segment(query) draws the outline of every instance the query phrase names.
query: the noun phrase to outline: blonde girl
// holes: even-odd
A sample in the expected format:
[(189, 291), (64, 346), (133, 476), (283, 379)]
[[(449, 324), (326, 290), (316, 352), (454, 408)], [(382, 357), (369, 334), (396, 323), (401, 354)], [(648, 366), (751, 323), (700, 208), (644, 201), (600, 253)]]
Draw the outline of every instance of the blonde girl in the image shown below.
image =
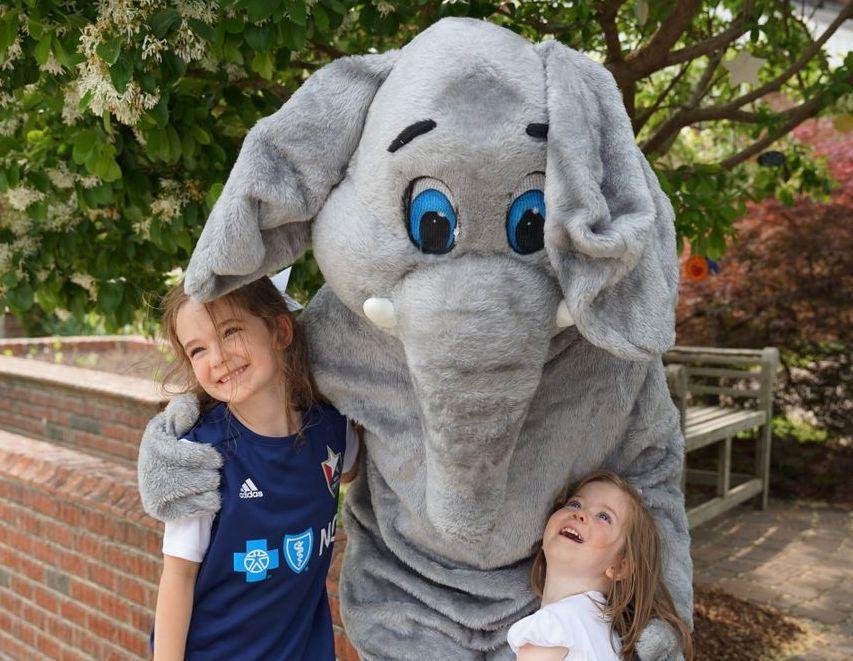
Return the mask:
[(508, 632), (508, 642), (521, 661), (582, 660), (613, 660), (633, 658), (641, 632), (654, 617), (669, 624), (680, 636), (686, 660), (694, 658), (690, 631), (677, 613), (662, 577), (660, 543), (654, 519), (634, 488), (618, 475), (603, 470), (586, 476), (567, 496), (558, 500), (547, 523), (540, 549), (534, 561), (531, 576), (532, 589), (542, 600), (540, 610), (514, 624)]

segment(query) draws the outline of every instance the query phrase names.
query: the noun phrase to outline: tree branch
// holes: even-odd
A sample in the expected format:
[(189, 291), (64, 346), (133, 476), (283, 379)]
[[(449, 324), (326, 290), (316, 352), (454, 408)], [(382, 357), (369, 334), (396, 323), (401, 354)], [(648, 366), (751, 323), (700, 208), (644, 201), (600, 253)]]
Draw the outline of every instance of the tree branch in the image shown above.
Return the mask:
[(636, 116), (633, 123), (633, 129), (636, 136), (653, 115), (660, 107), (663, 102), (678, 83), (689, 70), (691, 62), (687, 61), (684, 65), (674, 77), (667, 86), (658, 96), (653, 103)]
[(771, 81), (723, 105), (703, 108), (690, 107), (688, 103), (678, 112), (665, 122), (658, 130), (643, 146), (643, 153), (649, 154), (658, 152), (663, 145), (672, 142), (682, 128), (697, 122), (731, 118), (735, 112), (748, 103), (780, 88), (789, 78), (802, 69), (843, 22), (853, 14), (853, 2), (849, 2), (817, 40), (813, 42), (791, 66)]
[(701, 4), (701, 0), (677, 0), (675, 7), (669, 15), (647, 43), (626, 57), (617, 80), (621, 78), (626, 81), (630, 79), (635, 81), (660, 68), (671, 49), (690, 23)]
[(754, 9), (754, 0), (746, 0), (743, 9), (728, 29), (706, 40), (684, 48), (668, 53), (663, 64), (662, 68), (689, 61), (710, 53), (723, 49), (746, 32)]
[(596, 16), (604, 34), (607, 52), (605, 63), (617, 62), (623, 60), (622, 50), (616, 20), (618, 12), (624, 0), (610, 0), (598, 3), (596, 9)]
[(709, 58), (707, 66), (689, 99), (683, 104), (678, 112), (660, 126), (653, 136), (643, 144), (642, 151), (647, 155), (653, 152), (663, 152), (667, 151), (683, 126), (678, 123), (685, 114), (695, 109), (711, 88), (713, 77), (722, 59), (724, 51), (722, 50), (715, 53)]
[(744, 161), (759, 153), (778, 139), (788, 133), (805, 120), (817, 114), (823, 106), (822, 95), (819, 95), (796, 107), (791, 109), (785, 113), (790, 119), (789, 121), (775, 130), (771, 131), (748, 147), (724, 160), (719, 164), (723, 169), (730, 170)]
[(781, 74), (771, 81), (754, 90), (735, 99), (720, 108), (734, 109), (742, 106), (771, 92), (777, 91), (789, 78), (802, 69), (815, 54), (819, 52), (821, 47), (846, 19), (853, 16), (853, 2), (848, 2), (833, 22), (829, 25), (821, 36), (809, 46), (793, 64)]

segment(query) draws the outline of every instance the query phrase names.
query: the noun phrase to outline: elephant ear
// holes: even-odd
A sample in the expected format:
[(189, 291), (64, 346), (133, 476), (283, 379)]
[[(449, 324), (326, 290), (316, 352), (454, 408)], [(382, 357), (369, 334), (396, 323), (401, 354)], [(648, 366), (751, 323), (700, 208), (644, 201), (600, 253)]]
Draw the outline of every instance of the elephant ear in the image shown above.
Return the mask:
[(648, 360), (669, 348), (674, 343), (674, 311), (678, 282), (678, 266), (675, 243), (674, 212), (655, 175), (637, 145), (616, 81), (605, 67), (553, 40), (537, 46), (546, 72), (548, 122), (545, 196), (547, 213), (545, 245), (563, 291), (568, 309), (582, 335), (595, 345), (627, 360)]
[(339, 183), (360, 140), (366, 115), (375, 94), (398, 58), (397, 50), (382, 54), (341, 58), (316, 71), (276, 113), (259, 121), (247, 135), (235, 164), (204, 228), (190, 260), (185, 279), (185, 292), (199, 301), (208, 301), (297, 259), (310, 244), (310, 222), (322, 207), (332, 187)]

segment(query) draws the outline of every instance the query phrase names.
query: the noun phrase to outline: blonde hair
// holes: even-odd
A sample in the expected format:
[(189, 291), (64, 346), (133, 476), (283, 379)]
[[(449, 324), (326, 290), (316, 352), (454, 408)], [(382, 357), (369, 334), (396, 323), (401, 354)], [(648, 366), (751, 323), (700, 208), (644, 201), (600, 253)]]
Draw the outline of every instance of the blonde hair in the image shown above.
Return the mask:
[[(631, 513), (626, 523), (623, 556), (626, 566), (626, 572), (624, 578), (612, 582), (605, 601), (604, 612), (621, 641), (621, 654), (626, 658), (632, 658), (641, 633), (651, 619), (658, 618), (671, 625), (680, 636), (686, 661), (692, 661), (694, 654), (692, 639), (688, 628), (675, 609), (673, 601), (662, 577), (660, 540), (654, 519), (637, 492), (625, 479), (610, 471), (598, 471), (587, 476), (555, 502), (551, 515), (563, 507), (571, 496), (590, 483), (603, 482), (613, 485), (628, 495), (631, 506)], [(531, 569), (531, 582), (534, 593), (541, 598), (544, 589), (547, 566), (544, 550), (540, 547)]]
[[(307, 411), (316, 404), (324, 400), (318, 392), (309, 368), (306, 343), (301, 325), (288, 308), (283, 297), (269, 278), (263, 277), (216, 299), (224, 302), (233, 309), (243, 311), (262, 320), (282, 349), (278, 352), (280, 372), (286, 385), (285, 396), (287, 411)], [(192, 393), (198, 397), (203, 411), (217, 404), (215, 400), (203, 390), (194, 375), (191, 363), (177, 335), (176, 328), (177, 315), (181, 307), (190, 300), (184, 290), (183, 279), (163, 299), (162, 333), (175, 354), (175, 361), (161, 379), (162, 386), (168, 394)], [(291, 330), (290, 344), (285, 345), (280, 322), (280, 318), (286, 318)], [(213, 320), (210, 302), (204, 305)]]

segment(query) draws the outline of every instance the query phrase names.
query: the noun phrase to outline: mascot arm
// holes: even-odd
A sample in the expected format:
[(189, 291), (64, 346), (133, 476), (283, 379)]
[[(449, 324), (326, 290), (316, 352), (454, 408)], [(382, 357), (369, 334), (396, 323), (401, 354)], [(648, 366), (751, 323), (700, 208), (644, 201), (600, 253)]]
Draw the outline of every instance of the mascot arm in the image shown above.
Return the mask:
[(148, 423), (140, 444), (138, 462), (138, 475), (140, 495), (144, 510), (154, 518), (164, 521), (205, 514), (215, 514), (220, 508), (219, 486), (222, 457), (213, 446), (179, 440), (193, 427), (199, 416), (199, 403), (194, 395), (180, 395), (171, 400), (165, 410), (158, 414)]
[[(679, 428), (677, 411), (669, 398), (662, 367), (652, 365), (625, 434), (621, 449), (611, 467), (630, 481), (637, 489), (656, 519), (661, 542), (663, 574), (678, 613), (692, 630), (693, 591), (692, 586), (692, 561), (690, 555), (690, 539), (680, 480), (684, 456), (684, 440)], [(638, 655), (642, 661), (681, 658), (679, 641), (671, 626), (654, 619), (642, 634), (638, 647)]]

